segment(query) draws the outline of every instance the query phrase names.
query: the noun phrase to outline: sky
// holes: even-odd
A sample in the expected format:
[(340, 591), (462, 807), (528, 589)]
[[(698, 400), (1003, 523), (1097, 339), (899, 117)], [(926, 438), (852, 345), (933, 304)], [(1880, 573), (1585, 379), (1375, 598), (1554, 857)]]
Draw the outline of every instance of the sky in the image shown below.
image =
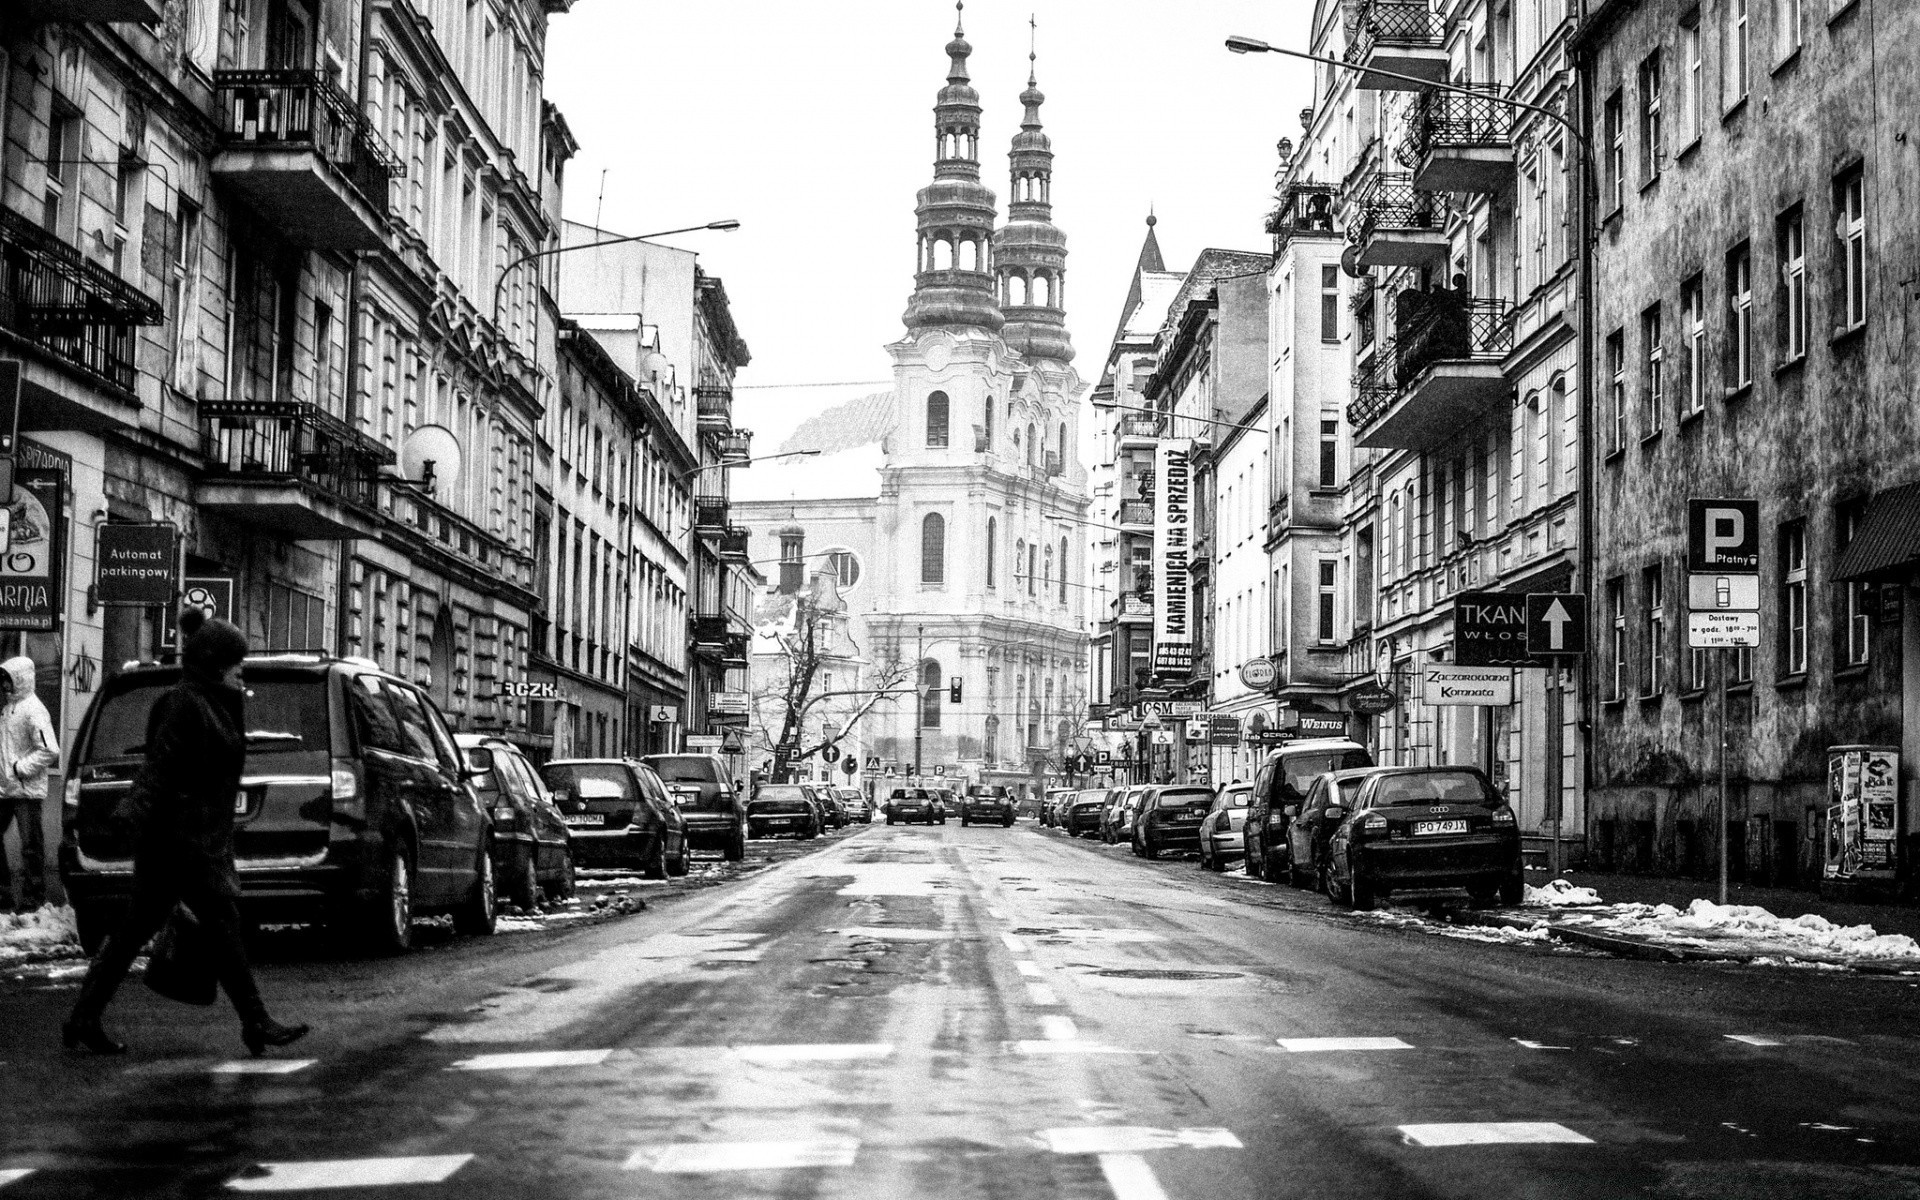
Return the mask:
[[(722, 278), (754, 361), (736, 380), (736, 423), (756, 430), (756, 450), (765, 454), (806, 414), (885, 385), (913, 278), (915, 193), (933, 177), (932, 103), (944, 79), (955, 14), (951, 0), (583, 0), (550, 21), (546, 89), (582, 145), (565, 178), (566, 216), (627, 235), (735, 217), (743, 228), (664, 239), (700, 253), (703, 269)], [(1055, 153), (1054, 220), (1068, 236), (1068, 318), (1082, 376), (1095, 382), (1152, 212), (1168, 268), (1183, 269), (1202, 248), (1265, 249), (1278, 137), (1300, 138), (1299, 110), (1311, 99), (1311, 64), (1271, 55), (1233, 56), (1222, 44), (1231, 32), (1304, 48), (1311, 0), (969, 0), (964, 12), (972, 81), (983, 103), (982, 175), (1006, 217), (1008, 144), (1018, 129), (1029, 58), (1029, 16), (1036, 18), (1041, 113)]]

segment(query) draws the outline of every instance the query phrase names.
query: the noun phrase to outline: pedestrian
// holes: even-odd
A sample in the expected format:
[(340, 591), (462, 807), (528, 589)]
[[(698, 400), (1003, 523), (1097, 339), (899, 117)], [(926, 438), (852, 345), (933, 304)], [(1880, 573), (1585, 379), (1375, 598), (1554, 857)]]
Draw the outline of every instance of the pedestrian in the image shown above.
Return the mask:
[[(4, 707), (0, 707), (0, 837), (4, 837), (9, 822), (17, 824), (22, 858), (21, 910), (31, 912), (45, 903), (45, 851), (41, 812), (47, 793), (48, 773), (59, 761), (58, 741), (48, 711), (35, 692), (36, 665), (30, 657), (18, 656), (0, 663), (0, 694), (4, 694)], [(11, 874), (3, 851), (0, 847), (0, 912), (14, 908)]]
[(129, 909), (105, 941), (89, 969), (62, 1038), (67, 1047), (117, 1055), (127, 1048), (103, 1032), (101, 1016), (140, 951), (182, 902), (199, 921), (214, 960), (217, 977), (241, 1019), (243, 1042), (253, 1054), (291, 1043), (309, 1031), (307, 1025), (281, 1025), (269, 1016), (245, 956), (233, 842), (233, 812), (246, 755), (242, 661), (249, 650), (245, 637), (235, 625), (187, 607), (178, 618), (184, 672), (179, 683), (156, 702), (148, 717), (145, 762), (116, 815), (131, 823), (134, 843), (134, 888)]

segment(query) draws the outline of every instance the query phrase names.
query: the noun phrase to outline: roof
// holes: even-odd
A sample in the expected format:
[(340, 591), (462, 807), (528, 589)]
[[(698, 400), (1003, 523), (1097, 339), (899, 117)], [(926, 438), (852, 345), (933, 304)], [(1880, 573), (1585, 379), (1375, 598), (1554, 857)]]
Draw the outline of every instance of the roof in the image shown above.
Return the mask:
[(1920, 481), (1883, 490), (1870, 500), (1859, 529), (1841, 556), (1835, 572), (1836, 582), (1907, 574), (1920, 564)]
[(1211, 295), (1215, 283), (1227, 277), (1266, 273), (1273, 258), (1269, 253), (1208, 248), (1202, 251), (1186, 274), (1180, 287), (1167, 305), (1166, 320), (1179, 321), (1188, 306)]
[(896, 412), (891, 391), (874, 393), (844, 402), (806, 419), (779, 446), (780, 453), (814, 450), (830, 453), (868, 444), (877, 444), (894, 428)]

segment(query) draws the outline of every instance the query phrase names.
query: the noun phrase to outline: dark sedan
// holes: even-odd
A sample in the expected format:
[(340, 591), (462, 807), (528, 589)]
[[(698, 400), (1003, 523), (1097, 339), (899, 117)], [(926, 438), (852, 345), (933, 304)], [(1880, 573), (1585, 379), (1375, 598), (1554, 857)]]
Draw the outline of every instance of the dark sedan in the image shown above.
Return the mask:
[(935, 796), (927, 789), (916, 787), (895, 787), (886, 802), (886, 814), (887, 824), (916, 822), (934, 824), (942, 819), (937, 813)]
[(1515, 814), (1485, 775), (1475, 767), (1385, 768), (1369, 777), (1333, 832), (1328, 849), (1328, 877), (1334, 899), (1363, 910), (1388, 894), (1406, 898), (1439, 898), (1461, 890), (1478, 902), (1519, 903), (1524, 891), (1521, 848)]

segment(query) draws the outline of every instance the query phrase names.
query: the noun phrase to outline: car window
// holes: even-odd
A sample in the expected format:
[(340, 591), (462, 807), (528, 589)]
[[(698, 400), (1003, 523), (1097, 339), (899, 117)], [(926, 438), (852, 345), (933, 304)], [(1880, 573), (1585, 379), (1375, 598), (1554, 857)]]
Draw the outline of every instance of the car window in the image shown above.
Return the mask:
[(407, 754), (412, 752), (389, 701), (387, 681), (375, 675), (361, 675), (353, 678), (345, 690), (357, 740), (362, 747), (395, 753)]
[(1370, 802), (1377, 806), (1447, 802), (1482, 804), (1491, 807), (1497, 806), (1499, 799), (1478, 775), (1464, 771), (1436, 771), (1410, 775), (1391, 775), (1380, 777)]
[(524, 800), (531, 803), (541, 802), (543, 789), (537, 777), (524, 757), (518, 753), (504, 753), (495, 747), (496, 770), (502, 770), (510, 777), (516, 793)]
[(663, 781), (671, 783), (720, 783), (724, 781), (713, 758), (705, 755), (651, 755), (642, 760), (657, 773)]
[(439, 758), (432, 731), (418, 695), (410, 688), (388, 683), (385, 688), (399, 726), (402, 747), (399, 752), (431, 762)]
[(451, 774), (459, 774), (461, 770), (461, 758), (455, 741), (443, 715), (423, 694), (420, 698), (423, 712), (426, 716), (439, 762), (443, 768)]
[(562, 763), (549, 763), (541, 769), (541, 775), (553, 793), (583, 799), (610, 799), (633, 800), (638, 798), (633, 776), (622, 764), (600, 762)]

